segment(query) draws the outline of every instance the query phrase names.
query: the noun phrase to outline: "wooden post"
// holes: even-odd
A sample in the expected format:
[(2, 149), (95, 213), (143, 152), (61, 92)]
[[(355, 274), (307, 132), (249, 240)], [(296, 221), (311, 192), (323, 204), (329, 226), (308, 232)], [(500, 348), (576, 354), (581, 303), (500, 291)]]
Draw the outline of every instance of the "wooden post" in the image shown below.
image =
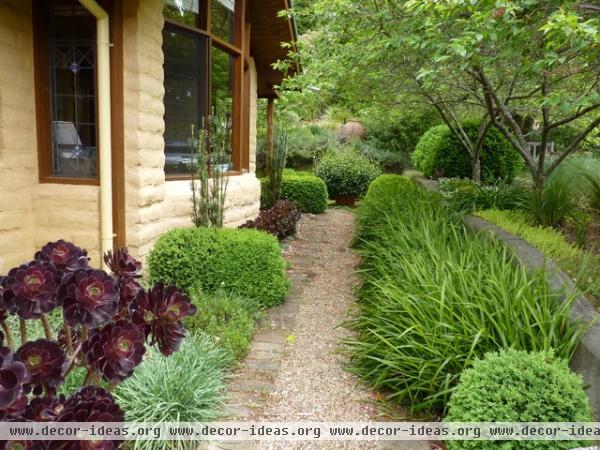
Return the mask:
[(271, 162), (273, 153), (274, 137), (274, 97), (269, 97), (267, 105), (267, 150), (265, 168), (266, 175), (269, 176), (271, 175)]

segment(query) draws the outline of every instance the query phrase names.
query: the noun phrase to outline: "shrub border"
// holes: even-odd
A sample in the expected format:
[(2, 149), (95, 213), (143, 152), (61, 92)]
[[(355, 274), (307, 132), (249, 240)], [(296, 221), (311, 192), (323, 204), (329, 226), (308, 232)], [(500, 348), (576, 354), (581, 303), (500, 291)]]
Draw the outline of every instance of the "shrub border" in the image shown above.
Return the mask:
[[(580, 295), (574, 301), (570, 313), (572, 321), (578, 321), (589, 324), (593, 323), (586, 334), (570, 363), (570, 367), (576, 372), (582, 375), (594, 416), (598, 421), (600, 417), (600, 383), (596, 382), (600, 377), (600, 315), (584, 296)], [(543, 254), (528, 242), (481, 218), (467, 215), (465, 222), (468, 228), (473, 232), (487, 232), (507, 246), (517, 258), (529, 271), (533, 272), (545, 269), (548, 274), (549, 285), (553, 290), (565, 292), (573, 291), (575, 286), (571, 279), (562, 271), (554, 261)], [(429, 191), (437, 191), (437, 186), (421, 178), (414, 179)]]

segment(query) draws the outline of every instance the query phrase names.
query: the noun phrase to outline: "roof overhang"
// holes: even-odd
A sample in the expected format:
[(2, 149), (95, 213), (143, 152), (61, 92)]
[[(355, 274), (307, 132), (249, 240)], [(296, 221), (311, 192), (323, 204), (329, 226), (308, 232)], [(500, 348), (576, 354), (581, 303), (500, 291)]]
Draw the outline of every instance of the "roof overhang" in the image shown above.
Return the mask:
[[(284, 74), (272, 68), (272, 64), (279, 60), (286, 60), (289, 49), (281, 47), (281, 42), (292, 42), (294, 46), (297, 39), (297, 33), (294, 18), (280, 17), (278, 12), (292, 8), (291, 0), (251, 0), (250, 14), (251, 28), (251, 54), (254, 59), (257, 72), (258, 96), (262, 98), (277, 97), (274, 86), (278, 85), (284, 80)], [(300, 66), (296, 66), (293, 71), (298, 72)]]

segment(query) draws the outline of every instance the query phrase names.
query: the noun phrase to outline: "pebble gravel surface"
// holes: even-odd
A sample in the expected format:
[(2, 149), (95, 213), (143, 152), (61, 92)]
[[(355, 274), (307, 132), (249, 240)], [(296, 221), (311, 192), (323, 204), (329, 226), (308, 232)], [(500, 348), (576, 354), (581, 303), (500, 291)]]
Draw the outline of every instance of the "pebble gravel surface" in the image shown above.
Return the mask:
[[(311, 265), (306, 269), (310, 279), (301, 295), (293, 330), (283, 355), (280, 367), (264, 406), (253, 421), (367, 421), (376, 420), (380, 417), (373, 393), (354, 376), (344, 370), (344, 356), (340, 351), (340, 344), (351, 333), (340, 325), (352, 312), (355, 299), (353, 292), (358, 282), (354, 272), (359, 262), (359, 256), (349, 248), (354, 232), (354, 214), (347, 210), (335, 208), (322, 215), (304, 217), (297, 238), (286, 251), (286, 257), (293, 260), (306, 255), (311, 256)], [(360, 441), (314, 443), (303, 441), (299, 442), (255, 442), (247, 447), (256, 450), (279, 449), (387, 449), (426, 450), (432, 448), (425, 442), (403, 442), (391, 443)]]

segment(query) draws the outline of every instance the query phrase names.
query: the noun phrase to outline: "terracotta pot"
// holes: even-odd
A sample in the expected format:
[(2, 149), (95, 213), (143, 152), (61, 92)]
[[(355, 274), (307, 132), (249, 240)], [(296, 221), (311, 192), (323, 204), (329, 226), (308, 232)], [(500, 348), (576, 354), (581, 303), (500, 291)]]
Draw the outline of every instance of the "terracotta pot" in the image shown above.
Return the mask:
[(364, 125), (358, 120), (350, 119), (345, 123), (341, 129), (338, 137), (341, 142), (347, 142), (353, 139), (363, 140), (365, 136), (366, 132)]
[(357, 199), (357, 197), (348, 195), (349, 196), (337, 196), (333, 198), (338, 206), (345, 206), (354, 207)]

